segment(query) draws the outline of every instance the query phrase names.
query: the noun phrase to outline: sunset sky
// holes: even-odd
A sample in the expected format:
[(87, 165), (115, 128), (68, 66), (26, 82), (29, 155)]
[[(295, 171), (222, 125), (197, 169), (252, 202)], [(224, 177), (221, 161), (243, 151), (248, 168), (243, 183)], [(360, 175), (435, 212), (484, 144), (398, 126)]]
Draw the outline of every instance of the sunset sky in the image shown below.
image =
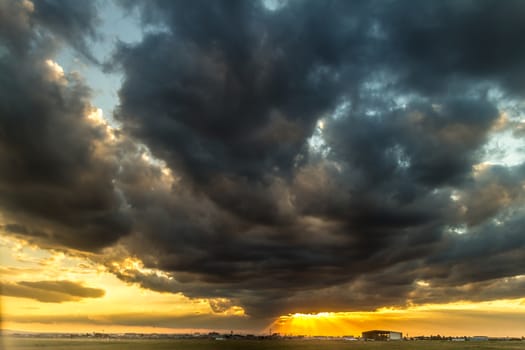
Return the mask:
[(0, 310), (2, 330), (57, 332), (224, 332), (320, 335), (358, 335), (368, 329), (390, 329), (409, 334), (525, 336), (525, 1), (515, 0), (342, 1), (293, 0), (147, 0), (0, 0)]

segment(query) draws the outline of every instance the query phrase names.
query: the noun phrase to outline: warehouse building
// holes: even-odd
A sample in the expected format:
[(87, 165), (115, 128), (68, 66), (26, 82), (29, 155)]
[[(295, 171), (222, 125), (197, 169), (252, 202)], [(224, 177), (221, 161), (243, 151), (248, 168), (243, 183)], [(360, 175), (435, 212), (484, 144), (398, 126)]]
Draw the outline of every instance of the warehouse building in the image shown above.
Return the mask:
[(402, 340), (402, 333), (400, 332), (384, 330), (372, 330), (370, 331), (362, 332), (362, 337), (364, 340), (383, 341), (398, 340)]

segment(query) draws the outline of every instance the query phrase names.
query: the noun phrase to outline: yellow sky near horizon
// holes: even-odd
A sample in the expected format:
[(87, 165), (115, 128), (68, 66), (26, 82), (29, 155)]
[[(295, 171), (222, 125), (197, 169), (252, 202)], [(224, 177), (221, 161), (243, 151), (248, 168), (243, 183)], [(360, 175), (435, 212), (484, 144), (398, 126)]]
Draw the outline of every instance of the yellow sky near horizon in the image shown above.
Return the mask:
[[(70, 256), (60, 251), (42, 249), (21, 240), (5, 235), (0, 237), (0, 256), (1, 261), (0, 272), (3, 284), (14, 284), (18, 282), (59, 281), (71, 281), (87, 288), (104, 289), (104, 296), (96, 298), (82, 298), (76, 301), (54, 302), (42, 302), (30, 297), (21, 297), (6, 295), (3, 291), (1, 298), (2, 328), (30, 331), (64, 331), (64, 325), (70, 331), (114, 331), (118, 332), (130, 329), (142, 332), (166, 332), (174, 329), (155, 325), (167, 322), (172, 318), (192, 318), (212, 315), (219, 319), (223, 317), (245, 317), (242, 309), (235, 306), (223, 312), (214, 312), (210, 306), (210, 299), (190, 299), (180, 293), (162, 293), (142, 288), (138, 285), (126, 283), (120, 280), (105, 267), (81, 256)], [(176, 327), (183, 330), (198, 329), (200, 327)], [(123, 263), (136, 264), (133, 259), (126, 259)], [(110, 324), (113, 322), (123, 322), (124, 324)], [(132, 320), (127, 323), (126, 318)], [(57, 320), (52, 320), (53, 315)]]
[[(56, 302), (42, 302), (33, 298), (2, 295), (1, 299), (2, 329), (43, 332), (141, 332), (178, 333), (234, 330), (241, 333), (266, 333), (270, 331), (283, 334), (304, 335), (359, 335), (362, 331), (370, 329), (390, 329), (400, 331), (411, 336), (437, 334), (456, 336), (466, 335), (517, 336), (525, 335), (525, 322), (520, 322), (525, 314), (525, 299), (501, 300), (486, 302), (463, 302), (446, 304), (418, 305), (407, 308), (387, 308), (365, 312), (322, 312), (318, 314), (302, 314), (284, 315), (274, 320), (255, 320), (246, 315), (241, 307), (234, 306), (221, 313), (211, 308), (209, 299), (191, 299), (180, 293), (162, 293), (142, 288), (136, 284), (130, 284), (120, 280), (105, 267), (81, 256), (71, 256), (60, 251), (42, 249), (4, 234), (0, 239), (1, 275), (3, 284), (16, 284), (20, 282), (59, 281), (72, 281), (86, 288), (104, 289), (102, 297), (87, 297), (72, 301)], [(140, 262), (130, 258), (123, 262), (140, 268)]]

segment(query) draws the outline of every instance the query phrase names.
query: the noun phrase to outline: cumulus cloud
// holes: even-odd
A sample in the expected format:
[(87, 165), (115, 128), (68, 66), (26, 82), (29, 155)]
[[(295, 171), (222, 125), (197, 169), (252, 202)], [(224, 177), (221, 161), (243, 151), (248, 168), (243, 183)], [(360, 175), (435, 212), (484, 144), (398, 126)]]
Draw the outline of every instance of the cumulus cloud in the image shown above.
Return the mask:
[[(0, 204), (9, 219), (4, 229), (14, 234), (81, 250), (105, 252), (95, 257), (122, 280), (160, 291), (181, 292), (190, 297), (225, 298), (211, 306), (219, 311), (234, 305), (257, 317), (275, 316), (286, 312), (372, 309), (383, 306), (460, 300), (472, 292), (474, 301), (521, 296), (512, 288), (493, 282), (524, 274), (523, 258), (523, 166), (487, 163), (485, 146), (498, 130), (506, 104), (515, 104), (522, 90), (524, 48), (516, 33), (522, 33), (525, 15), (521, 2), (471, 1), (394, 1), (387, 4), (374, 1), (289, 1), (272, 10), (259, 1), (148, 1), (120, 1), (124, 8), (138, 10), (144, 26), (161, 26), (161, 30), (147, 31), (140, 43), (118, 44), (109, 66), (123, 75), (115, 117), (121, 128), (109, 136), (106, 126), (90, 119), (90, 93), (84, 82), (68, 75), (57, 75), (56, 67), (42, 61), (43, 50), (28, 44), (36, 38), (32, 20), (48, 30), (54, 41), (72, 45), (71, 36), (82, 36), (80, 51), (95, 34), (96, 12), (92, 4), (78, 21), (76, 4), (55, 11), (74, 11), (56, 18), (45, 15), (53, 2), (28, 10), (22, 3), (2, 2), (2, 6), (17, 7), (17, 15), (0, 25), (8, 48), (0, 67), (4, 81), (0, 109), (0, 136)], [(143, 262), (143, 269), (114, 265), (129, 255)], [(519, 107), (508, 127), (519, 142)], [(426, 281), (432, 288), (423, 290), (417, 281)]]
[[(45, 1), (33, 6), (31, 2), (2, 1), (2, 6), (12, 10), (13, 15), (1, 33), (7, 44), (1, 58), (0, 67), (2, 78), (0, 110), (0, 207), (6, 218), (8, 231), (14, 232), (70, 247), (93, 250), (115, 241), (129, 230), (130, 222), (123, 210), (123, 203), (111, 182), (118, 168), (114, 154), (109, 149), (106, 129), (89, 119), (95, 108), (90, 103), (91, 91), (77, 74), (66, 74), (59, 65), (51, 59), (59, 39), (48, 37), (47, 33), (59, 31), (72, 40), (82, 40), (84, 32), (80, 30), (78, 21), (70, 18), (68, 6), (58, 8), (41, 26), (34, 23), (39, 21), (38, 16)], [(82, 12), (82, 16), (93, 14), (92, 10), (83, 11), (75, 6), (75, 13)], [(66, 22), (54, 23), (67, 18)], [(8, 12), (2, 11), (2, 17)]]

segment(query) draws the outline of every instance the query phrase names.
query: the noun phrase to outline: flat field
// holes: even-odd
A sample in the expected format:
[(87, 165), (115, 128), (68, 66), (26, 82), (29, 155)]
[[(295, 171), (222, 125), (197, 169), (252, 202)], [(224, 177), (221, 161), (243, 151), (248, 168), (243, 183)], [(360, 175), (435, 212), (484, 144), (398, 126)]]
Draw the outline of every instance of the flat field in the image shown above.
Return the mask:
[(211, 350), (268, 350), (272, 349), (279, 350), (391, 350), (460, 350), (464, 349), (479, 350), (525, 350), (525, 341), (504, 341), (464, 342), (430, 341), (371, 342), (329, 341), (305, 340), (268, 340), (264, 341), (240, 340), (226, 340), (222, 341), (208, 340), (175, 340), (171, 339), (161, 340), (139, 340), (117, 339), (106, 340), (96, 339), (52, 339), (30, 338), (18, 338), (4, 337), (0, 347), (6, 350), (122, 350)]

